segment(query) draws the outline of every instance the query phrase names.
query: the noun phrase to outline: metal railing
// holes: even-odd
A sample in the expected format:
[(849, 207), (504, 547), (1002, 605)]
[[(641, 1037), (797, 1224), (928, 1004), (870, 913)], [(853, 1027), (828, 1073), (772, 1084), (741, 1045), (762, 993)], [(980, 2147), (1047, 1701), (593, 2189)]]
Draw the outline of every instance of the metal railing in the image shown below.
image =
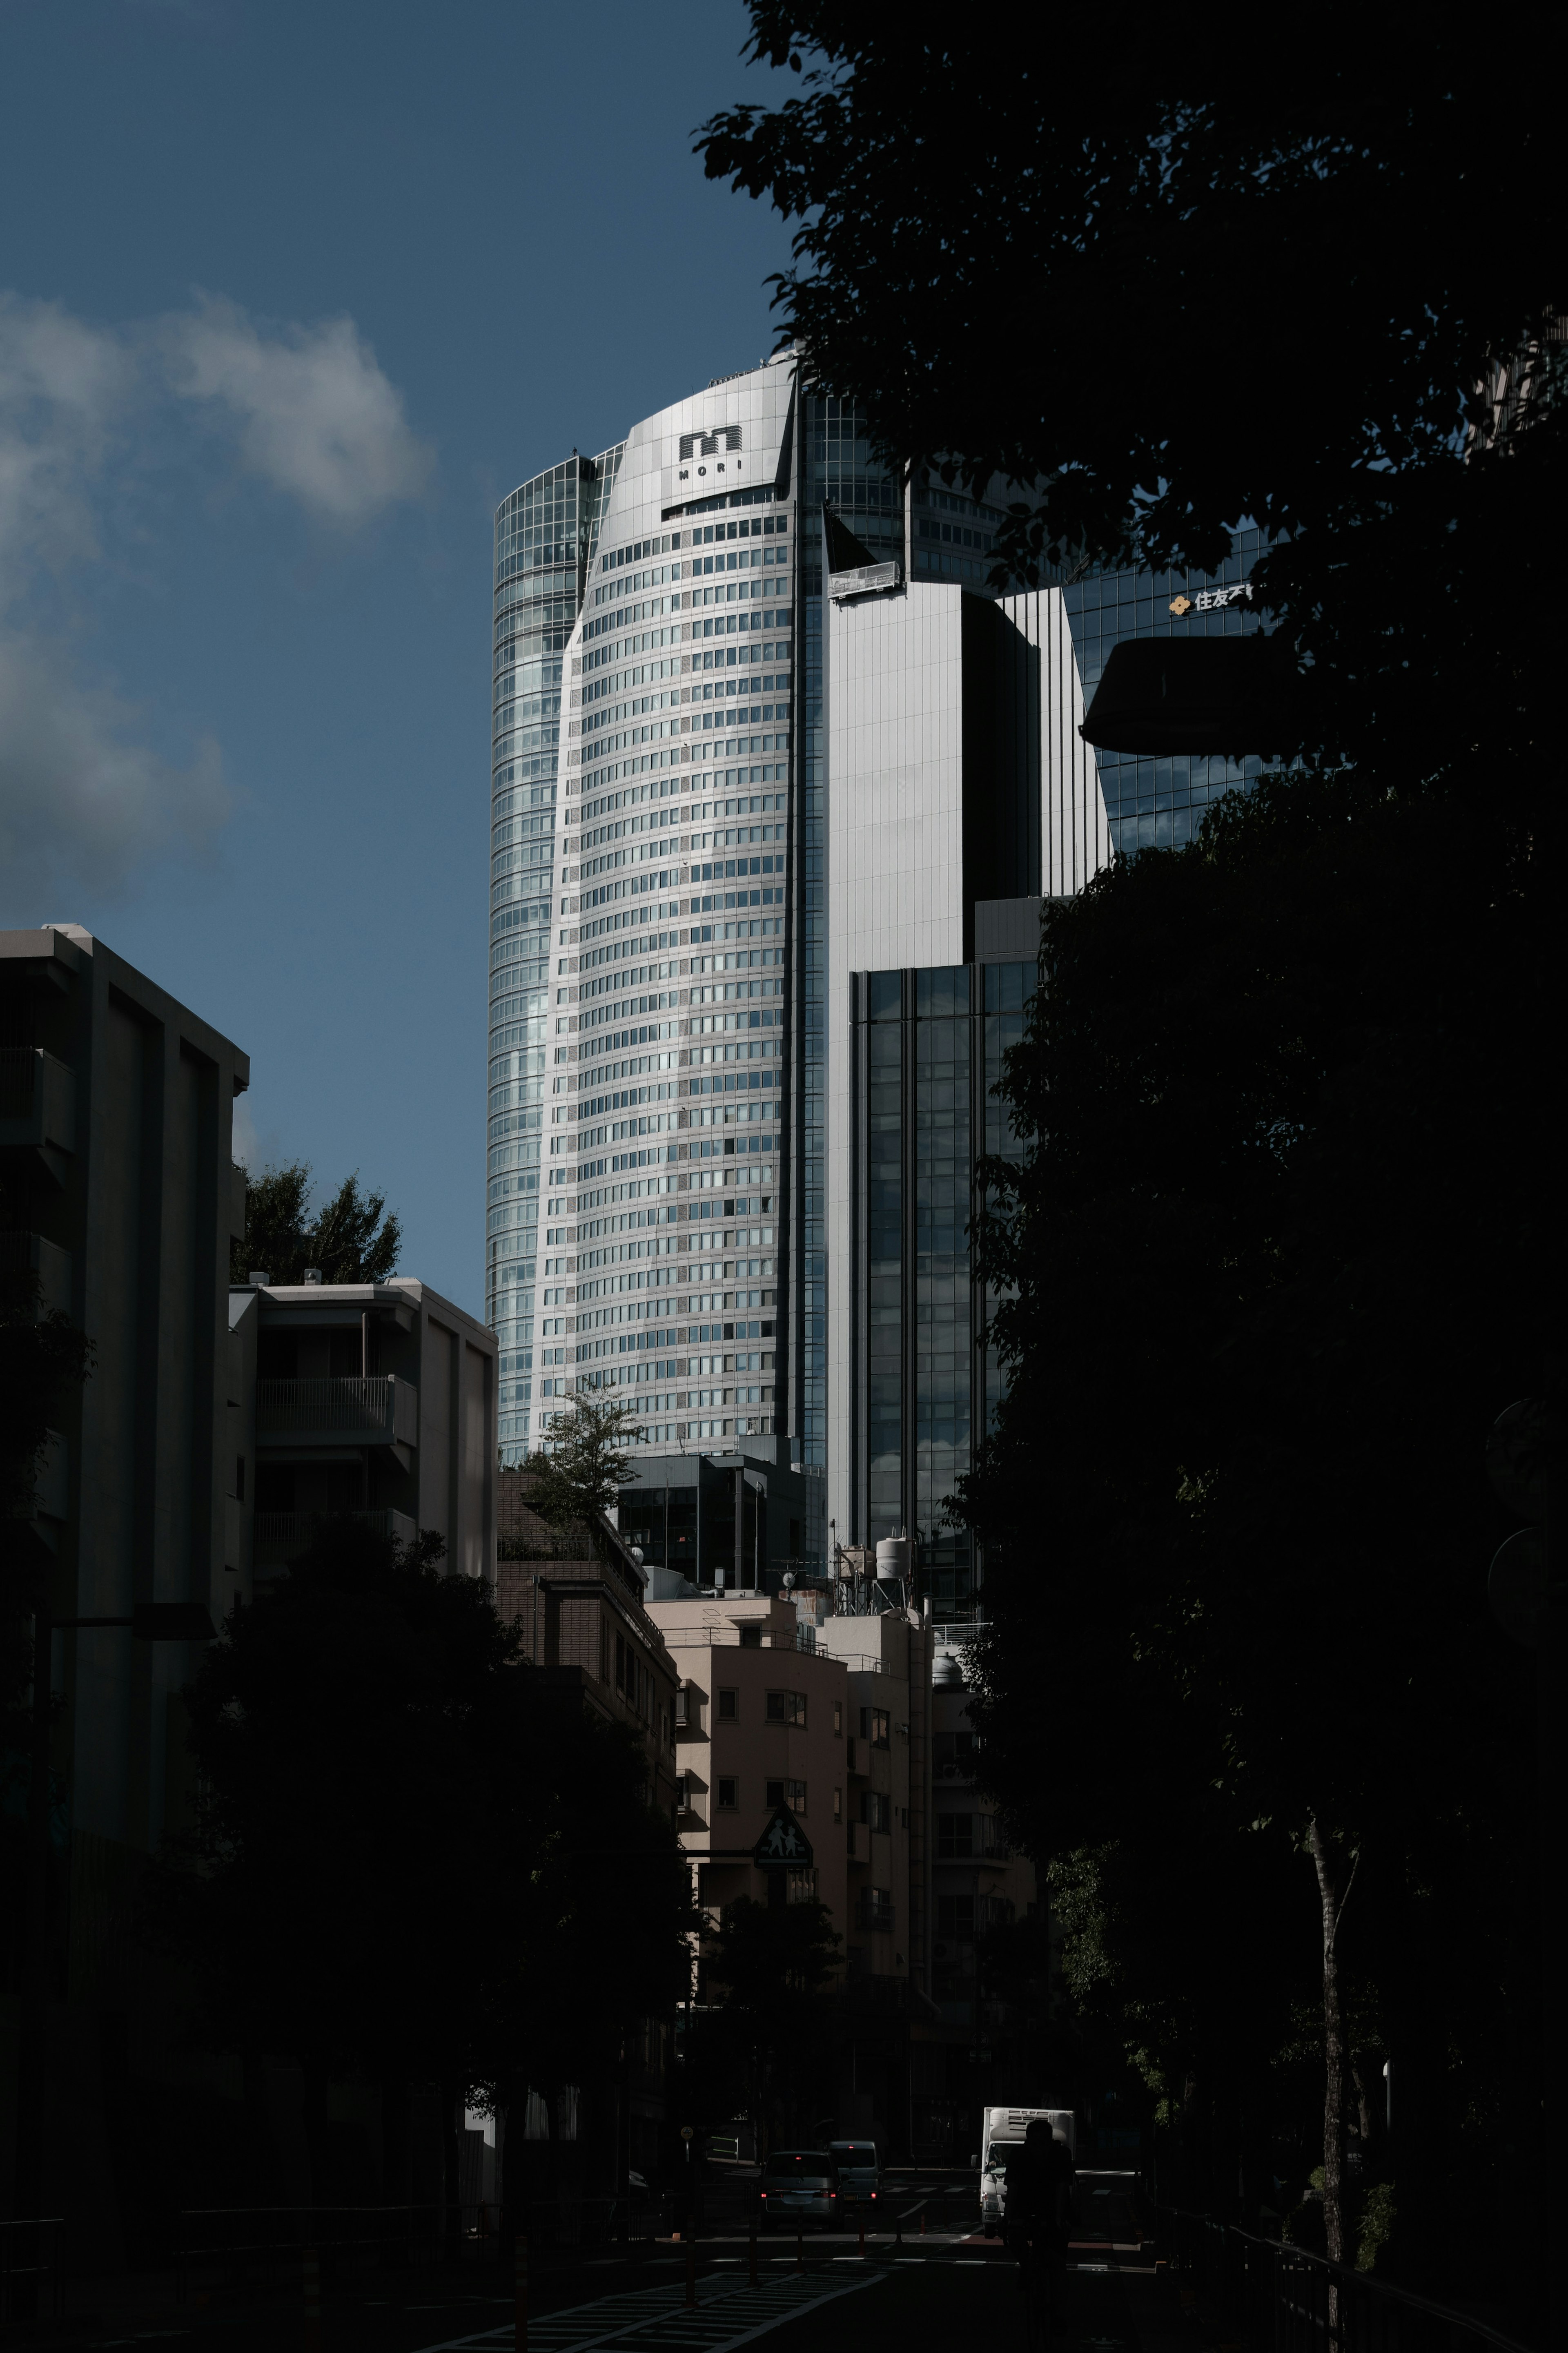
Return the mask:
[(395, 1440), (412, 1443), (417, 1439), (417, 1391), (414, 1385), (393, 1377), (259, 1380), (257, 1385), (257, 1434), (301, 1438), (313, 1435), (347, 1436), (387, 1442)]
[(174, 2255), (182, 2303), (195, 2281), (219, 2277), (226, 2285), (270, 2288), (295, 2278), (307, 2248), (319, 2258), (324, 2280), (335, 2280), (362, 2269), (426, 2267), (484, 2247), (486, 2210), (479, 2206), (434, 2206), (187, 2210), (178, 2215)]
[(1523, 2345), (1479, 2319), (1289, 2243), (1264, 2239), (1228, 2223), (1175, 2210), (1162, 2210), (1157, 2218), (1177, 2281), (1224, 2319), (1232, 2336), (1258, 2353), (1528, 2353)]
[[(504, 2211), (495, 2200), (469, 2204), (385, 2207), (189, 2210), (178, 2215), (174, 2258), (182, 2303), (202, 2283), (267, 2292), (295, 2282), (307, 2250), (315, 2256), (328, 2285), (363, 2271), (427, 2268), (457, 2262), (510, 2261), (510, 2245), (502, 2234)], [(530, 2203), (525, 2211), (531, 2260), (549, 2253), (648, 2243), (673, 2229), (672, 2204), (667, 2196), (633, 2199), (586, 2199)], [(12, 2230), (63, 2227), (10, 2224)]]
[(378, 1535), (405, 1544), (414, 1544), (417, 1533), (416, 1521), (408, 1514), (394, 1509), (363, 1509), (341, 1514), (257, 1513), (254, 1525), (255, 1555), (258, 1565), (291, 1560), (306, 1551), (318, 1534), (335, 1520), (349, 1520)]
[(38, 2220), (16, 2220), (0, 2222), (0, 2334), (43, 2320), (58, 2320), (64, 2312), (64, 2219), (56, 2217)]
[[(788, 1630), (774, 1630), (763, 1624), (761, 1629), (763, 1638), (760, 1643), (741, 1643), (740, 1628), (746, 1621), (731, 1620), (723, 1625), (664, 1630), (665, 1646), (672, 1651), (686, 1648), (759, 1648), (829, 1656), (816, 1649), (815, 1628), (809, 1626)], [(716, 1598), (721, 1601), (733, 1598), (726, 1594)], [(712, 1599), (704, 1588), (703, 1599)]]

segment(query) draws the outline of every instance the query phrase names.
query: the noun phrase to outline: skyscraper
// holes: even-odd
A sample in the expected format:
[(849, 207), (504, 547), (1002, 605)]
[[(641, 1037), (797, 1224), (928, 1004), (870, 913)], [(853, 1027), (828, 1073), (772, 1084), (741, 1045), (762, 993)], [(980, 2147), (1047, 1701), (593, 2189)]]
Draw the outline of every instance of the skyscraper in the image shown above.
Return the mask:
[(984, 1203), (982, 1160), (1022, 1152), (992, 1092), (1034, 991), (1042, 900), (1079, 892), (1117, 850), (1180, 846), (1194, 837), (1211, 801), (1252, 781), (1263, 763), (1190, 756), (1143, 760), (1089, 751), (1078, 732), (1111, 645), (1127, 637), (1235, 633), (1257, 627), (1247, 578), (1262, 542), (1246, 533), (1217, 575), (1106, 572), (1015, 595), (977, 596), (969, 577), (994, 511), (925, 486), (911, 500), (915, 575), (906, 586), (862, 590), (847, 579), (830, 607), (826, 677), (829, 927), (829, 1253), (833, 1384), (827, 1506), (838, 1541), (863, 1546), (900, 1532), (914, 1539), (916, 1580), (942, 1622), (962, 1623), (982, 1609), (971, 1538), (943, 1511), (1000, 1395), (1002, 1374), (989, 1335), (996, 1302), (975, 1277), (969, 1228)]
[(574, 456), (521, 485), (500, 507), (495, 517), (489, 1019), (486, 1320), (497, 1335), (500, 1351), (499, 1437), (503, 1452), (513, 1457), (528, 1451), (536, 1275), (561, 688), (563, 651), (578, 617), (602, 501), (621, 455), (614, 448), (595, 460)]

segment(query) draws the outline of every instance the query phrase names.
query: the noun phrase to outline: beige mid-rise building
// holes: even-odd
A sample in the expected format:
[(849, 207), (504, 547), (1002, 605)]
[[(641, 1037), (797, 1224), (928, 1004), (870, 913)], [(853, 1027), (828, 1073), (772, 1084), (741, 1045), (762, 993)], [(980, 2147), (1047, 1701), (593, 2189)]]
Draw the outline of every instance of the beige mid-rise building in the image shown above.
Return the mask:
[[(700, 1905), (715, 1925), (725, 1905), (742, 1895), (762, 1902), (819, 1901), (826, 1906), (840, 1936), (847, 1930), (847, 1831), (850, 1816), (848, 1679), (843, 1663), (816, 1648), (811, 1630), (798, 1628), (793, 1603), (741, 1592), (648, 1602), (648, 1613), (659, 1629), (679, 1679), (677, 1704), (679, 1827), (683, 1845), (694, 1866)], [(753, 1852), (780, 1806), (794, 1815), (811, 1851), (811, 1862), (782, 1867), (757, 1864)]]

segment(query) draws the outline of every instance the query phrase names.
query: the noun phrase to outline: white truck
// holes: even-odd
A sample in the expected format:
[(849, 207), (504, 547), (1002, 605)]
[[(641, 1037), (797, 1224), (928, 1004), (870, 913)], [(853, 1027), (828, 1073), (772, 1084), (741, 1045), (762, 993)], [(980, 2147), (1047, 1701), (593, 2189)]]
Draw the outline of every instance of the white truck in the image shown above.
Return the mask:
[(1076, 2162), (1076, 2117), (1073, 2110), (1027, 2107), (985, 2107), (982, 2116), (982, 2144), (978, 2159), (982, 2225), (986, 2235), (1005, 2238), (1006, 2179), (1009, 2160), (1023, 2146), (1028, 2123), (1040, 2118), (1062, 2133)]

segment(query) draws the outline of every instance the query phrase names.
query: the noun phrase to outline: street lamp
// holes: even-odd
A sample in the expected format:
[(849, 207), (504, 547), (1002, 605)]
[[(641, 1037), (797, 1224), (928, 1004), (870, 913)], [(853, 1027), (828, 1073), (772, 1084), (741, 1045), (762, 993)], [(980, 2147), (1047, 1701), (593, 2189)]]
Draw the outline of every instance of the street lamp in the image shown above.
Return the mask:
[(135, 1640), (149, 1641), (212, 1641), (216, 1634), (206, 1607), (194, 1602), (137, 1603), (131, 1616), (55, 1619), (44, 1602), (35, 1609), (30, 1787), (28, 1793), (26, 1962), (22, 1981), (16, 2163), (16, 2201), (19, 2216), (41, 2220), (47, 2053), (50, 1784), (49, 1747), (53, 1635), (56, 1630), (128, 1629)]

